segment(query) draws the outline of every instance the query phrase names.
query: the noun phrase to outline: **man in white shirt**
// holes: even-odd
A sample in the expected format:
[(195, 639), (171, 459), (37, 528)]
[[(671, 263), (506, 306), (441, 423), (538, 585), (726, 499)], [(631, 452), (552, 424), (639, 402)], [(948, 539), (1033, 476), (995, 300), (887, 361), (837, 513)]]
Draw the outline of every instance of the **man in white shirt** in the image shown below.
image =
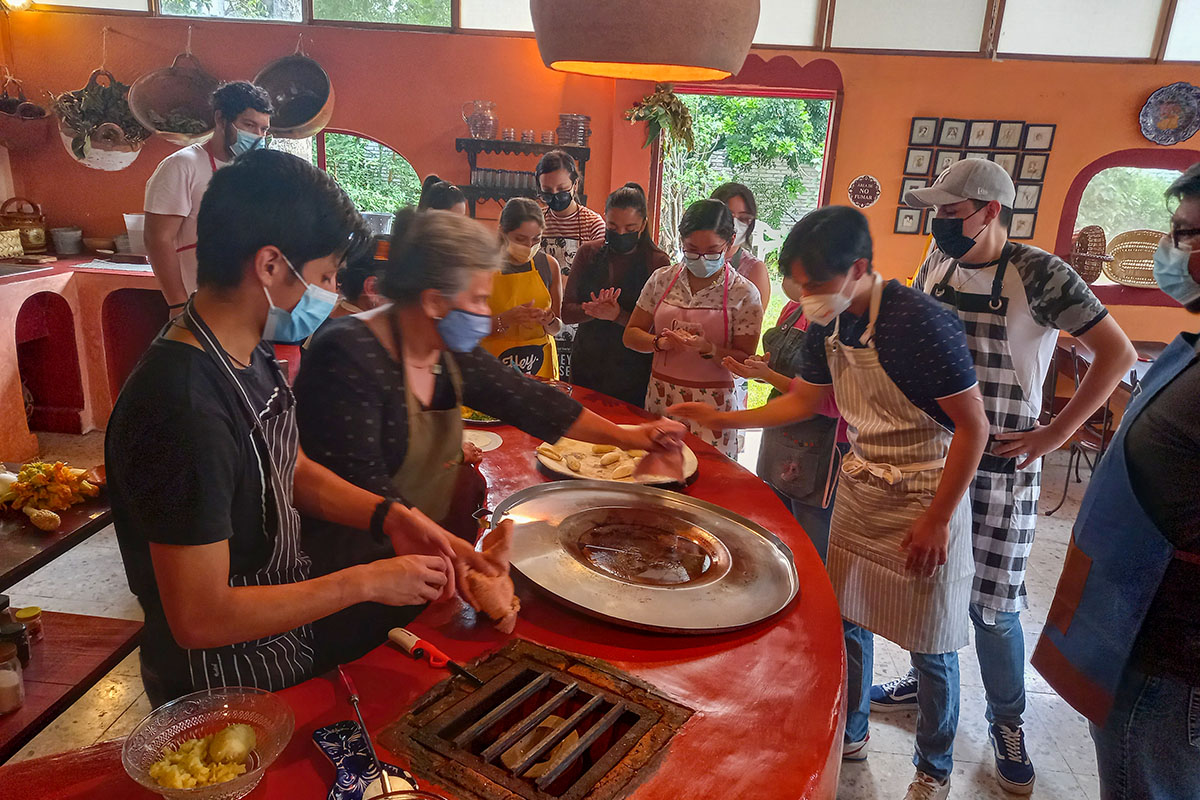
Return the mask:
[(182, 148), (162, 161), (147, 183), (145, 198), (145, 240), (152, 267), (173, 316), (180, 310), (196, 287), (196, 225), (201, 199), (215, 171), (240, 154), (264, 146), (273, 110), (269, 97), (263, 89), (249, 82), (238, 81), (222, 85), (212, 95), (215, 126), (214, 134), (208, 142)]

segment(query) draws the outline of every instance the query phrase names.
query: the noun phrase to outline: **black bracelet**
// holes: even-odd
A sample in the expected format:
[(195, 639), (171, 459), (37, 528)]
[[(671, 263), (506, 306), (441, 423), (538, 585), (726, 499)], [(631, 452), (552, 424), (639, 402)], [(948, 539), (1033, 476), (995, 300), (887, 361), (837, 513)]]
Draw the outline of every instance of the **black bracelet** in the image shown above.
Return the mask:
[(368, 530), (372, 536), (384, 536), (383, 526), (384, 521), (393, 505), (397, 505), (398, 501), (392, 498), (383, 498), (376, 506), (372, 514)]
[(185, 307), (187, 305), (187, 301), (175, 304), (170, 304), (167, 306), (169, 310), (172, 310)]

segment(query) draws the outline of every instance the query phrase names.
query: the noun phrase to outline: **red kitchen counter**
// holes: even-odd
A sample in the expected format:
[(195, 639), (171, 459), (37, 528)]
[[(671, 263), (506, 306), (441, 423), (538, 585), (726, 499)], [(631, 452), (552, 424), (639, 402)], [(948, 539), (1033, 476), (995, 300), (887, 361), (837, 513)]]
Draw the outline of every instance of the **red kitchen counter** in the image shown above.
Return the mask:
[[(569, 610), (518, 578), (522, 610), (515, 634), (544, 645), (599, 658), (652, 684), (696, 712), (669, 744), (665, 757), (631, 796), (639, 800), (668, 800), (704, 796), (788, 800), (836, 797), (844, 718), (845, 661), (839, 611), (823, 565), (801, 528), (764, 482), (691, 436), (688, 441), (699, 460), (699, 475), (685, 494), (722, 505), (767, 527), (793, 549), (801, 588), (795, 601), (779, 615), (747, 629), (719, 635), (673, 636), (624, 629)], [(334, 771), (310, 739), (317, 728), (354, 717), (341, 684), (329, 674), (280, 692), (296, 712), (296, 736), (250, 798), (287, 800), (326, 797)], [(0, 795), (97, 800), (152, 797), (123, 775), (117, 742), (0, 769)], [(415, 700), (445, 676), (386, 644), (346, 667), (359, 689), (365, 720), (374, 735), (404, 714)], [(408, 627), (462, 663), (498, 649), (506, 638), (456, 600), (430, 609)], [(534, 466), (535, 440), (508, 426), (497, 426), (504, 445), (483, 457), (493, 507), (517, 490), (547, 480)], [(575, 390), (584, 404), (618, 422), (636, 422), (642, 412), (589, 391)], [(451, 795), (433, 781), (423, 780), (421, 785)], [(384, 753), (385, 759), (406, 766), (403, 759)]]
[(71, 257), (13, 274), (0, 274), (0, 460), (23, 461), (38, 454), (39, 446), (23, 412), (22, 378), (35, 396), (34, 429), (78, 434), (104, 428), (122, 382), (167, 316), (154, 274), (148, 270), (79, 268), (91, 257)]

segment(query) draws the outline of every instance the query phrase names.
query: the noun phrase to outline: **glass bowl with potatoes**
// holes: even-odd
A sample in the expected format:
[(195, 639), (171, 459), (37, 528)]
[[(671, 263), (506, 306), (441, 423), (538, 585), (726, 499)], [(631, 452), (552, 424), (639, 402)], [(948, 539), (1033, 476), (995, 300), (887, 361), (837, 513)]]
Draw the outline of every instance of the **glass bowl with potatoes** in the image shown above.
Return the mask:
[(289, 706), (275, 694), (252, 687), (222, 687), (188, 694), (156, 709), (128, 735), (122, 750), (122, 761), (127, 774), (139, 784), (169, 800), (238, 800), (254, 790), (266, 770), (286, 747), (294, 731), (294, 716)]

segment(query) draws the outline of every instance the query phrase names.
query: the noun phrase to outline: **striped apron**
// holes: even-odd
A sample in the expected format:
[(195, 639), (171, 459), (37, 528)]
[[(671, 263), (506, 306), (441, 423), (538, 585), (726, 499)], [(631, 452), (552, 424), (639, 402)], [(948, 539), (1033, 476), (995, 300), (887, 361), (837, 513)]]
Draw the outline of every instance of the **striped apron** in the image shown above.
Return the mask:
[[(259, 467), (264, 535), (274, 543), (266, 564), (251, 574), (229, 574), (230, 587), (273, 585), (301, 582), (309, 578), (310, 559), (300, 548), (300, 517), (293, 504), (293, 482), (299, 443), (294, 396), (277, 364), (271, 360), (276, 388), (266, 409), (256, 409), (230, 366), (228, 355), (189, 301), (182, 316), (184, 323), (228, 379), (251, 426), (249, 437)], [(223, 686), (251, 686), (274, 692), (312, 677), (314, 664), (313, 636), (308, 626), (260, 639), (217, 648), (186, 650), (193, 690)]]
[(911, 524), (925, 512), (939, 485), (952, 434), (906, 398), (882, 368), (874, 342), (874, 330), (881, 300), (883, 281), (876, 275), (862, 347), (848, 347), (839, 340), (840, 318), (825, 346), (839, 408), (848, 425), (852, 451), (844, 460), (832, 518), (827, 567), (843, 618), (887, 639), (912, 652), (931, 654), (951, 652), (969, 644), (968, 602), (975, 569), (971, 551), (971, 513), (965, 495), (952, 517), (947, 562), (930, 578), (912, 576), (905, 569), (906, 553), (900, 546)]

